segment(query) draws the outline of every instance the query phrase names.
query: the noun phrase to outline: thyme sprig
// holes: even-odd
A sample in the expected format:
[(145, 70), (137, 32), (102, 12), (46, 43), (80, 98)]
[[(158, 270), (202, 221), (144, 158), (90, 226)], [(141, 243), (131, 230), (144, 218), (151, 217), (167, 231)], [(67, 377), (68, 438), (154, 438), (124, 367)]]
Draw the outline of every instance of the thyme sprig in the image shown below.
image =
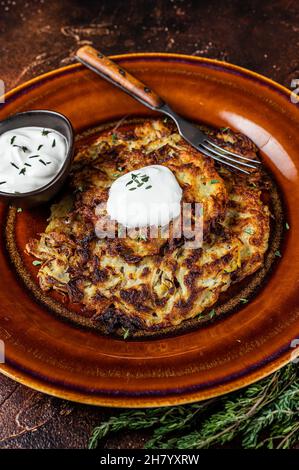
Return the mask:
[(95, 428), (89, 442), (89, 448), (95, 448), (101, 440), (111, 434), (124, 430), (152, 429), (152, 437), (145, 443), (145, 448), (160, 449), (198, 449), (219, 446), (229, 443), (237, 438), (243, 448), (269, 448), (284, 449), (293, 447), (299, 440), (299, 368), (295, 364), (290, 364), (270, 376), (242, 390), (218, 398), (195, 404), (164, 408), (152, 408), (141, 410), (133, 410), (111, 417)]

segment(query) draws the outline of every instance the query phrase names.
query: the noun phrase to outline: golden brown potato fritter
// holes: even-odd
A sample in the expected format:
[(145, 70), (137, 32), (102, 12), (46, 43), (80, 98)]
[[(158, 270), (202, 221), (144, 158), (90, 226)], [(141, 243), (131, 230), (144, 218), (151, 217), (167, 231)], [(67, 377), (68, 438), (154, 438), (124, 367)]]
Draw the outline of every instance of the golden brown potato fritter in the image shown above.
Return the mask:
[[(53, 289), (69, 296), (71, 302), (79, 302), (87, 309), (93, 311), (96, 318), (110, 331), (122, 327), (145, 330), (177, 325), (187, 319), (209, 310), (223, 292), (232, 284), (255, 272), (262, 264), (268, 246), (269, 230), (269, 209), (261, 200), (261, 176), (257, 173), (249, 177), (236, 176), (223, 168), (216, 168), (212, 160), (205, 157), (184, 142), (172, 125), (158, 119), (140, 124), (123, 126), (114, 132), (104, 131), (91, 143), (80, 149), (76, 154), (71, 177), (72, 191), (57, 204), (53, 205), (51, 219), (45, 231), (38, 239), (30, 240), (27, 246), (27, 252), (43, 261), (38, 276), (41, 288), (45, 291)], [(107, 201), (110, 186), (117, 177), (133, 170), (152, 164), (165, 165), (173, 172), (183, 191), (182, 202), (201, 202), (203, 209), (203, 224), (204, 242), (201, 248), (192, 249), (184, 247), (184, 239), (162, 238), (149, 239), (146, 232), (141, 236), (118, 237), (114, 239), (98, 239), (95, 234), (95, 227), (99, 218), (109, 222), (109, 218), (105, 209), (97, 210), (98, 205)], [(238, 151), (249, 157), (254, 157), (257, 150), (252, 142), (244, 136), (228, 130), (211, 132), (217, 140), (230, 149)]]

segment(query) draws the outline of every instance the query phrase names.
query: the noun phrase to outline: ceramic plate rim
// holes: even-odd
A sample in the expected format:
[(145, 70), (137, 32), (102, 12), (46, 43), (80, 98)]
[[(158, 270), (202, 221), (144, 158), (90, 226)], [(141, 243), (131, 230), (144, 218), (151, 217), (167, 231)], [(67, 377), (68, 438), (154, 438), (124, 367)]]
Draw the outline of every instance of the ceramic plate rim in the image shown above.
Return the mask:
[[(282, 367), (290, 361), (291, 355), (284, 345), (271, 360), (257, 367), (243, 376), (232, 379), (225, 383), (202, 390), (184, 392), (176, 394), (137, 398), (131, 397), (110, 397), (83, 393), (69, 390), (56, 383), (52, 385), (45, 380), (37, 378), (25, 371), (18, 370), (12, 366), (0, 364), (0, 371), (6, 376), (38, 391), (61, 398), (81, 403), (103, 406), (124, 408), (131, 407), (137, 408), (175, 405), (189, 403), (214, 397), (237, 390), (267, 376)], [(138, 53), (120, 54), (111, 56), (114, 60), (121, 61), (147, 60), (147, 59), (176, 61), (181, 63), (185, 61), (218, 68), (242, 75), (245, 79), (249, 79), (267, 86), (280, 95), (282, 95), (289, 100), (292, 92), (282, 85), (265, 76), (236, 65), (218, 60), (184, 54), (154, 52), (148, 53)], [(4, 95), (6, 102), (18, 96), (35, 85), (44, 84), (47, 80), (56, 78), (62, 75), (83, 70), (84, 66), (80, 64), (73, 64), (58, 68), (33, 78), (21, 84), (9, 91)], [(292, 358), (299, 356), (299, 348), (292, 351)]]

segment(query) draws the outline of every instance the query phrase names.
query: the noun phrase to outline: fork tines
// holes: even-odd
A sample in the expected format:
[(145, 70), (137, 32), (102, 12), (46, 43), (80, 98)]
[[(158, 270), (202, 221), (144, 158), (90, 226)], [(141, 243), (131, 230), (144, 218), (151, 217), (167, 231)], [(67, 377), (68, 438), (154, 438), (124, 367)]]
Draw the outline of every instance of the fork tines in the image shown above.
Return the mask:
[(259, 165), (261, 162), (255, 159), (247, 158), (241, 155), (223, 148), (218, 145), (210, 139), (207, 139), (199, 144), (199, 149), (203, 154), (212, 158), (217, 161), (246, 174), (250, 174), (250, 171), (246, 170), (249, 168), (256, 170), (259, 168), (255, 164)]

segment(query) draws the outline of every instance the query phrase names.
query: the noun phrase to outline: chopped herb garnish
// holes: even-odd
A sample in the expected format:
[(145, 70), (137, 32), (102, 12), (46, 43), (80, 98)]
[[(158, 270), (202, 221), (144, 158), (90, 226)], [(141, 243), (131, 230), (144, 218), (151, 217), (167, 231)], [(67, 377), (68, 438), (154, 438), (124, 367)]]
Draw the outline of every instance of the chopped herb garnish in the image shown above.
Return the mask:
[(54, 148), (56, 145), (56, 140), (54, 139), (52, 144), (52, 148)]
[(285, 226), (288, 231), (290, 228), (289, 224), (286, 222)]
[(118, 136), (117, 135), (113, 133), (112, 136), (112, 142), (113, 144), (116, 143), (117, 139), (118, 141)]
[(38, 152), (43, 146), (43, 144), (40, 144), (37, 149)]
[(146, 235), (142, 234), (139, 234), (136, 238), (137, 241), (147, 241), (147, 239)]
[(10, 140), (11, 145), (13, 145), (16, 138), (16, 136), (14, 136), (11, 138), (11, 142)]
[(121, 237), (124, 235), (125, 237), (126, 231), (124, 228), (124, 227), (119, 226), (118, 229), (118, 236)]
[(209, 313), (208, 315), (211, 319), (216, 313), (215, 309), (212, 309)]
[(132, 191), (138, 189), (136, 188), (131, 188), (128, 190)]
[(49, 161), (46, 162), (47, 165), (52, 163)]
[(124, 169), (124, 167), (117, 167), (117, 171), (122, 172)]
[(25, 175), (26, 171), (26, 168), (22, 168), (19, 173), (20, 174), (21, 174)]
[(33, 266), (38, 266), (42, 264), (42, 261), (36, 260), (35, 260), (32, 262)]
[(41, 155), (33, 155), (28, 158), (30, 159), (37, 158)]
[(244, 304), (248, 303), (248, 299), (244, 298), (240, 298), (240, 301)]
[(223, 127), (219, 129), (223, 132), (224, 132), (230, 129), (228, 128), (230, 127)]
[(123, 328), (123, 339), (127, 339), (130, 333), (130, 330), (128, 329)]
[(43, 161), (45, 160), (39, 159), (39, 163), (40, 161), (45, 167), (46, 165), (47, 164)]
[(251, 235), (255, 232), (254, 231), (252, 228), (249, 227), (245, 229), (244, 232)]
[(23, 210), (23, 209), (19, 207), (18, 209), (17, 207), (17, 213), (21, 213)]
[(15, 144), (14, 143), (13, 147), (16, 147), (21, 149), (24, 153), (29, 152), (29, 150), (26, 146), (22, 146)]
[(278, 249), (275, 253), (275, 256), (280, 257), (282, 256), (279, 250)]
[(212, 179), (210, 182), (210, 184), (215, 184), (219, 183), (219, 180), (215, 179)]
[(44, 129), (43, 128), (42, 135), (43, 136), (48, 136), (50, 132), (51, 133), (52, 132)]
[(27, 163), (24, 163), (24, 165), (28, 167), (32, 167), (32, 165)]
[(253, 181), (252, 183), (251, 181), (250, 186), (256, 188), (257, 186)]
[(12, 166), (13, 166), (17, 169), (19, 169), (19, 168), (14, 162), (10, 162)]
[[(128, 189), (131, 190), (136, 189), (142, 187), (145, 183), (149, 182), (150, 178), (149, 176), (145, 174), (141, 175), (140, 173), (134, 174), (135, 173), (131, 173), (131, 180), (126, 183), (126, 186), (128, 186), (134, 183), (135, 183), (136, 186), (133, 188)], [(153, 186), (150, 185), (145, 188), (145, 189), (149, 189)]]
[(211, 319), (215, 316), (216, 312), (215, 309), (213, 309), (208, 313), (203, 312), (199, 314), (198, 314), (197, 318), (201, 320), (207, 319), (207, 316), (210, 320)]

